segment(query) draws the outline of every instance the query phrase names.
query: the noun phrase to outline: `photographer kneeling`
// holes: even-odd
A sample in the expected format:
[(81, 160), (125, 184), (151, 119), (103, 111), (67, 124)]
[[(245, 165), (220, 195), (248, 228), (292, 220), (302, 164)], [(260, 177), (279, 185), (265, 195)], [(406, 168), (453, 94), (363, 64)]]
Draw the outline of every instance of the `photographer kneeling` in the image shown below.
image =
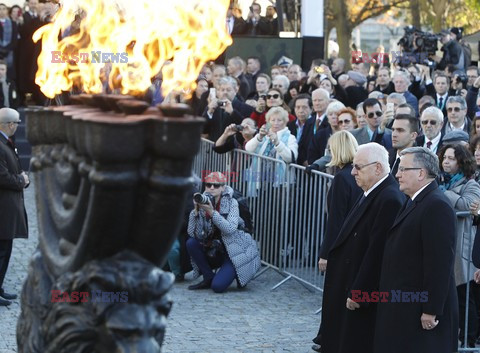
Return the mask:
[[(260, 266), (260, 257), (256, 243), (248, 233), (243, 231), (244, 221), (240, 216), (238, 202), (233, 197), (233, 189), (225, 184), (227, 180), (225, 176), (219, 172), (215, 172), (208, 175), (205, 179), (206, 191), (202, 194), (194, 194), (194, 209), (190, 214), (188, 229), (188, 233), (190, 237), (187, 241), (187, 250), (192, 259), (195, 278), (202, 274), (204, 280), (187, 288), (191, 290), (212, 288), (215, 293), (224, 292), (236, 278), (238, 285), (244, 287), (253, 277)], [(212, 271), (219, 267), (217, 273)]]

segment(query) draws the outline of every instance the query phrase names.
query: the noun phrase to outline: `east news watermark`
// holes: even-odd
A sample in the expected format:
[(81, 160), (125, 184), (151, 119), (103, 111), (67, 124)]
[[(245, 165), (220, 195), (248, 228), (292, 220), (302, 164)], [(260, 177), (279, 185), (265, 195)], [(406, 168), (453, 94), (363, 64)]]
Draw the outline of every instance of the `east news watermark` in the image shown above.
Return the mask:
[(352, 301), (360, 303), (384, 303), (388, 302), (395, 303), (424, 303), (428, 302), (428, 291), (404, 291), (400, 290), (382, 291), (377, 291), (367, 292), (359, 290), (351, 290), (351, 297)]
[(63, 53), (60, 51), (51, 51), (51, 63), (91, 63), (96, 64), (115, 63), (119, 64), (128, 63), (128, 53), (124, 52), (120, 53), (105, 52), (99, 51), (84, 52), (80, 52), (77, 54), (71, 54)]
[(128, 302), (128, 292), (124, 291), (120, 292), (109, 292), (98, 290), (94, 290), (90, 292), (84, 292), (76, 291), (66, 292), (59, 290), (51, 290), (51, 302), (54, 303), (62, 302), (75, 303), (83, 303), (87, 302), (100, 303), (124, 303)]

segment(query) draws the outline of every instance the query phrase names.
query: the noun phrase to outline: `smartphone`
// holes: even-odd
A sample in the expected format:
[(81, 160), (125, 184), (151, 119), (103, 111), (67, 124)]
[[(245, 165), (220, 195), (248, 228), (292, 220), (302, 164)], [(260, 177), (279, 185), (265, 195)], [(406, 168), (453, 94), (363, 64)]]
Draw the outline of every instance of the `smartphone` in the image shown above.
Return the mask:
[(209, 93), (209, 94), (211, 98), (216, 98), (216, 89), (214, 88), (210, 88)]
[(271, 123), (266, 123), (265, 127), (268, 133), (268, 131), (269, 131), (271, 127)]
[(319, 66), (315, 66), (314, 69), (314, 71), (318, 74), (324, 73), (324, 71), (323, 67)]
[(393, 112), (394, 110), (394, 103), (387, 103), (386, 108), (387, 112), (389, 110)]

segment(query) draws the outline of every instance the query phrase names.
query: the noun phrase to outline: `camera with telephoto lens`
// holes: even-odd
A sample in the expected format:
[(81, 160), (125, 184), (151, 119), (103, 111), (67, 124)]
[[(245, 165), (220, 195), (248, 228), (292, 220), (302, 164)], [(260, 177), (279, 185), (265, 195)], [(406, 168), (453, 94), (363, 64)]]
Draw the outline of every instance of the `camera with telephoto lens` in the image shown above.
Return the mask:
[[(404, 27), (404, 36), (399, 40), (397, 44), (401, 46), (403, 51), (409, 53), (425, 53), (429, 55), (434, 55), (438, 48), (438, 41), (441, 37), (439, 35), (433, 34), (419, 30), (413, 26)], [(416, 63), (431, 66), (432, 64), (426, 59)], [(410, 61), (408, 64), (403, 65), (406, 66), (410, 65)], [(400, 67), (403, 64), (400, 62)]]
[(200, 204), (203, 204), (208, 205), (209, 201), (210, 201), (213, 206), (215, 203), (215, 201), (214, 196), (208, 193), (203, 194), (201, 193), (195, 193), (193, 196), (194, 201)]

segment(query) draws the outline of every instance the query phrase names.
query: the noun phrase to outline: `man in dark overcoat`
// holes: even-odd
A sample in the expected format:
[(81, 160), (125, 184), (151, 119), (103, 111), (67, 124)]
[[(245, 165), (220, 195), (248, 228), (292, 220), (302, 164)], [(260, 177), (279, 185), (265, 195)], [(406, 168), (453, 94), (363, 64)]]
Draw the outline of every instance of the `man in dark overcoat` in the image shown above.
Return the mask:
[(9, 262), (14, 238), (28, 238), (27, 217), (24, 205), (23, 189), (29, 185), (29, 180), (27, 175), (21, 168), (20, 162), (14, 145), (10, 137), (14, 135), (20, 121), (19, 114), (16, 110), (9, 108), (1, 108), (0, 111), (0, 306), (5, 306), (11, 304), (10, 300), (18, 297), (14, 294), (9, 294), (3, 290), (3, 283)]
[(437, 156), (426, 147), (412, 147), (401, 151), (401, 159), (397, 174), (400, 189), (408, 196), (408, 200), (388, 233), (383, 259), (380, 286), (380, 291), (402, 291), (400, 298), (391, 298), (387, 302), (378, 304), (375, 336), (374, 353), (449, 353), (458, 351), (458, 304), (453, 270), (455, 254), (455, 233), (456, 217), (449, 201), (439, 189), (435, 179), (439, 172), (439, 162)]
[(352, 301), (353, 291), (368, 293), (378, 290), (381, 263), (386, 236), (405, 200), (405, 196), (399, 191), (396, 181), (390, 174), (387, 149), (376, 143), (368, 143), (360, 146), (354, 158), (352, 172), (358, 185), (363, 191), (363, 195), (349, 213), (328, 256), (322, 307), (321, 353), (372, 353), (376, 310), (375, 303)]

